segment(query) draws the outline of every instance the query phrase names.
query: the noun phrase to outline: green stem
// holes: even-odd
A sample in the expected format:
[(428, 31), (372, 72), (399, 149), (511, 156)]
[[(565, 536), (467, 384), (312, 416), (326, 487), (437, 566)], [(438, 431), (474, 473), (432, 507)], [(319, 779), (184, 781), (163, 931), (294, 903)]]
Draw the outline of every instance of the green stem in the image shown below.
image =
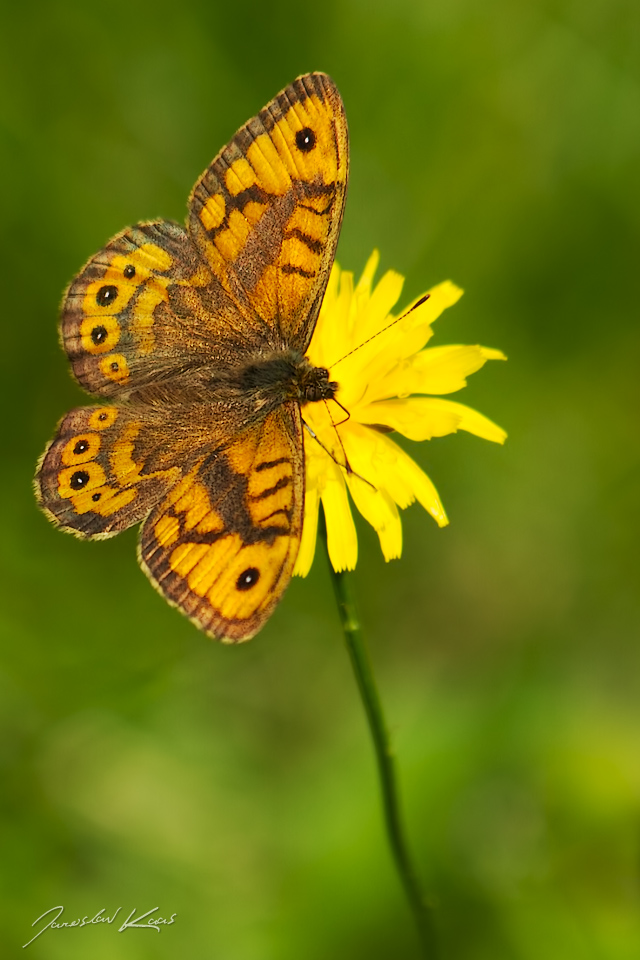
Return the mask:
[(434, 960), (438, 953), (433, 918), (424, 896), (409, 852), (402, 820), (394, 758), (381, 703), (367, 652), (348, 573), (334, 571), (329, 557), (325, 521), (321, 511), (319, 526), (326, 550), (339, 612), (346, 643), (373, 741), (380, 781), (385, 823), (389, 841), (397, 869), (416, 923), (422, 946), (423, 957)]

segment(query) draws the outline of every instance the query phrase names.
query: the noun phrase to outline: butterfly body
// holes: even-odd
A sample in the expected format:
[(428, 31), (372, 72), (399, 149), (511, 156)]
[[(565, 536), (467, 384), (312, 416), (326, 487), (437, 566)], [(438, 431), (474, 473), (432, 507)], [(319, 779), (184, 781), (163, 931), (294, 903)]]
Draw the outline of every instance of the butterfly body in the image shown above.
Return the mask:
[(99, 403), (67, 413), (38, 465), (35, 490), (43, 510), (58, 526), (83, 538), (101, 539), (142, 521), (139, 555), (141, 566), (163, 595), (210, 635), (229, 642), (251, 638), (268, 618), (290, 579), (301, 536), (304, 499), (304, 452), (301, 405), (333, 398), (338, 386), (306, 357), (335, 252), (344, 207), (348, 169), (348, 137), (342, 101), (333, 83), (325, 74), (309, 74), (297, 79), (239, 131), (203, 174), (191, 194), (186, 228), (167, 220), (142, 223), (123, 231), (85, 265), (69, 288), (63, 301), (61, 335), (75, 378)]

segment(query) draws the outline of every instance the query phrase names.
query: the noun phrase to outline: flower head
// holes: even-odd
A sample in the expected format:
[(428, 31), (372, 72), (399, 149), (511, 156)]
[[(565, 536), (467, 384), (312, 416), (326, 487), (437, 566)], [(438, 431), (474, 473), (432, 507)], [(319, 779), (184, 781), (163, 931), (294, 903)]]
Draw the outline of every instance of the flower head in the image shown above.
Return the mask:
[(442, 527), (449, 523), (434, 484), (411, 457), (387, 435), (395, 430), (415, 442), (463, 430), (502, 444), (507, 434), (483, 415), (464, 405), (440, 397), (466, 386), (466, 377), (482, 367), (487, 359), (506, 359), (500, 351), (479, 346), (456, 345), (424, 348), (432, 335), (431, 324), (462, 295), (462, 290), (447, 280), (429, 291), (428, 299), (418, 298), (397, 321), (391, 311), (400, 296), (404, 278), (390, 270), (372, 287), (379, 256), (375, 250), (355, 288), (352, 274), (334, 266), (308, 353), (311, 363), (328, 369), (330, 378), (340, 384), (334, 402), (308, 404), (302, 409), (305, 422), (306, 491), (303, 534), (295, 572), (305, 577), (311, 566), (315, 550), (319, 504), (321, 500), (326, 519), (329, 556), (335, 570), (354, 569), (357, 559), (357, 537), (348, 497), (378, 534), (385, 559), (399, 558), (402, 548), (402, 528), (398, 510), (417, 500)]

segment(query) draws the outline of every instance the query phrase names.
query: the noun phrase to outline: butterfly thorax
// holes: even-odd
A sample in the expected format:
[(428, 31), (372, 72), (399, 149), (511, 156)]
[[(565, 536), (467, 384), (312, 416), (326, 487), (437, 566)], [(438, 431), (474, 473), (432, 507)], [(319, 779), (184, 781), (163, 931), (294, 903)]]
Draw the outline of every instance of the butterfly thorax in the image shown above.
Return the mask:
[(268, 405), (282, 403), (288, 400), (295, 400), (302, 404), (324, 400), (333, 399), (338, 389), (338, 383), (329, 380), (329, 373), (326, 368), (314, 366), (309, 359), (293, 349), (258, 358), (247, 364), (241, 371), (242, 388), (248, 392), (258, 394)]

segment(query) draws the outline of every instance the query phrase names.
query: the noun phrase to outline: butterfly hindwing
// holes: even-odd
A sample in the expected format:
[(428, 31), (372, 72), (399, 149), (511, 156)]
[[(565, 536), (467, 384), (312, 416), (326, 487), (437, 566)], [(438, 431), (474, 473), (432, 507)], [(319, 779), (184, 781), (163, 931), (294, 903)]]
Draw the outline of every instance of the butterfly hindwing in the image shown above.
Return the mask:
[(226, 446), (229, 437), (237, 434), (250, 417), (250, 408), (239, 400), (230, 411), (226, 402), (202, 394), (181, 382), (178, 389), (149, 388), (141, 394), (151, 402), (128, 405), (111, 405), (77, 408), (65, 416), (58, 426), (57, 434), (41, 458), (36, 475), (36, 490), (41, 506), (56, 524), (84, 538), (110, 536), (142, 520), (162, 497), (176, 484), (198, 459)]
[(253, 323), (266, 322), (277, 342), (305, 352), (310, 340), (333, 261), (345, 203), (348, 173), (348, 139), (346, 119), (340, 95), (332, 81), (325, 74), (311, 74), (298, 78), (235, 134), (196, 184), (189, 203), (189, 230), (205, 259), (224, 287)]
[(230, 643), (249, 639), (260, 629), (279, 600), (292, 575), (301, 535), (304, 495), (304, 472), (299, 405), (289, 402), (273, 412), (259, 425), (245, 429), (228, 447), (198, 461), (149, 516), (142, 528), (139, 554), (142, 567), (166, 599), (180, 609), (210, 635)]
[(149, 422), (149, 411), (124, 409), (113, 406), (76, 408), (66, 415), (59, 425), (57, 434), (41, 459), (36, 476), (36, 492), (42, 508), (57, 525), (84, 538), (99, 538), (113, 535), (142, 520), (158, 500), (181, 475), (176, 461), (152, 465), (151, 458), (153, 448), (159, 441), (160, 424)]

